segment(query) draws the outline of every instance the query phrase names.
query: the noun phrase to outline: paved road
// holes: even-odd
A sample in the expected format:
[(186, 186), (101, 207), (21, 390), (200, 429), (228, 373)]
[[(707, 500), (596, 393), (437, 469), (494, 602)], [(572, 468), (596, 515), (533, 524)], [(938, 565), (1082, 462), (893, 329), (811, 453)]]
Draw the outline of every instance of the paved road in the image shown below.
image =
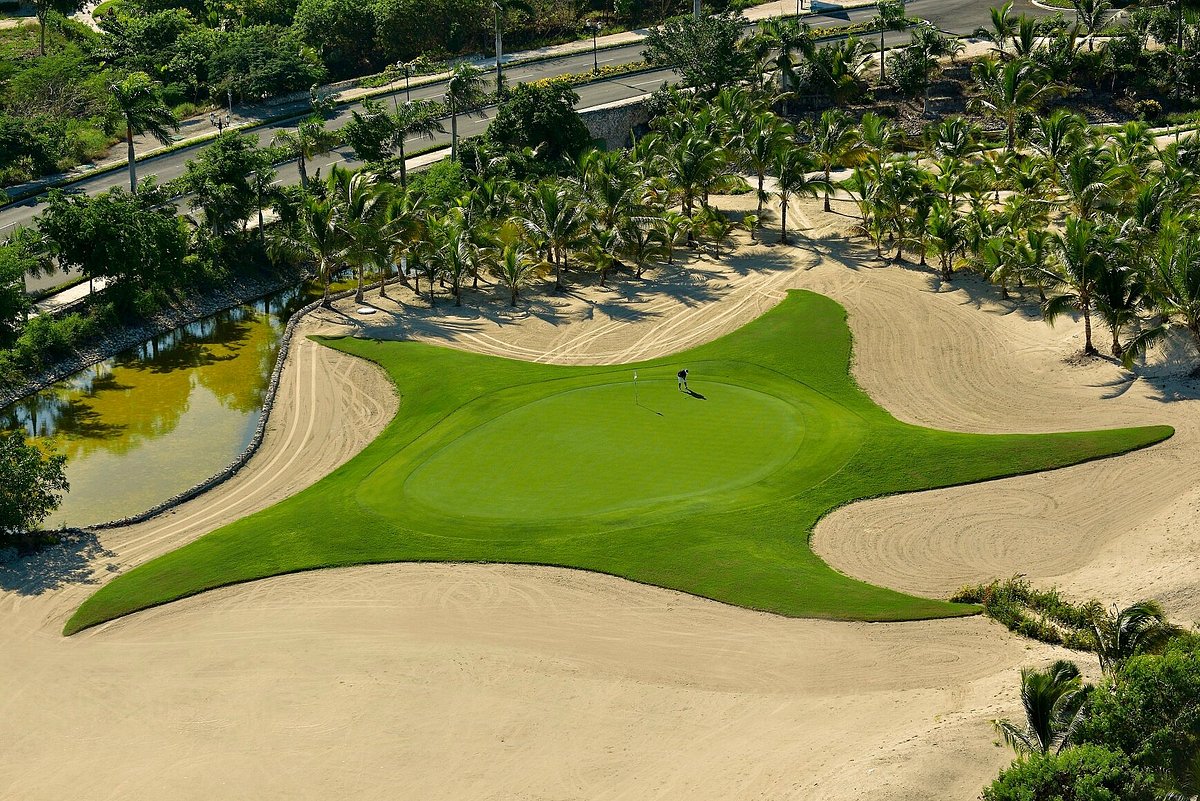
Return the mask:
[[(927, 19), (948, 32), (965, 35), (988, 23), (991, 0), (912, 0), (907, 5), (908, 13)], [(671, 69), (609, 79), (578, 87), (580, 109), (601, 105), (651, 92), (665, 81), (673, 81), (677, 77)], [(506, 69), (506, 76), (513, 83), (591, 70), (593, 54), (586, 52), (527, 65), (513, 64)], [(153, 175), (162, 183), (184, 174), (187, 162), (208, 145), (201, 144), (137, 163), (139, 179)], [(37, 213), (37, 204), (42, 198), (35, 197), (0, 210), (0, 237), (17, 226), (29, 225)], [(128, 185), (127, 171), (122, 169), (77, 182), (70, 187), (70, 191), (92, 194)], [(873, 7), (820, 13), (806, 18), (816, 28), (868, 20), (876, 13)], [(601, 51), (600, 64), (621, 64), (642, 60), (643, 46), (639, 43)], [(354, 164), (353, 154), (348, 148), (343, 148), (309, 161), (309, 174), (335, 163)], [(482, 117), (459, 119), (460, 136), (469, 136), (484, 132), (494, 109), (488, 108)], [(277, 132), (292, 127), (295, 121), (283, 121), (247, 131), (268, 145)], [(412, 88), (411, 98), (438, 98), (445, 92), (442, 84)], [(293, 161), (278, 168), (278, 181), (295, 184), (300, 179)], [(329, 126), (337, 129), (350, 119), (351, 111), (362, 107), (360, 102), (339, 109)], [(49, 288), (62, 282), (65, 276), (59, 275), (30, 280), (30, 289), (34, 291)], [(885, 40), (889, 47), (907, 41), (907, 33), (894, 33)], [(1019, 12), (1045, 14), (1026, 0), (1019, 0)], [(405, 92), (378, 98), (383, 102), (404, 101)], [(429, 139), (410, 140), (409, 149), (431, 145)], [(439, 136), (438, 140), (448, 142), (449, 136)]]

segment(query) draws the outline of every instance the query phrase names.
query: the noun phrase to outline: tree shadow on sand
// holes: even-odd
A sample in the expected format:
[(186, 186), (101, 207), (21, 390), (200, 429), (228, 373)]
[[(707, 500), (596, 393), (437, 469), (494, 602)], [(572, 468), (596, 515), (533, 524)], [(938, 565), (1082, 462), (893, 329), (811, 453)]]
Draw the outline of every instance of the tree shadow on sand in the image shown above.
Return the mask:
[[(96, 560), (115, 558), (116, 554), (102, 546), (95, 532), (80, 530), (70, 530), (54, 534), (58, 541), (22, 556), (18, 555), (0, 563), (0, 589), (23, 595), (34, 596), (72, 584), (98, 584), (94, 574)], [(115, 563), (107, 565), (109, 572), (117, 569)]]

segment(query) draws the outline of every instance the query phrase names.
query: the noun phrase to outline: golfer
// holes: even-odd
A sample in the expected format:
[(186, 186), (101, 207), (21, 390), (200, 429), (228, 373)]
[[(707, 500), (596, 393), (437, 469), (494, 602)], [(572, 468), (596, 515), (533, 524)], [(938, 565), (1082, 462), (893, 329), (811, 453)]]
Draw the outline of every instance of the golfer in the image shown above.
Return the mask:
[(677, 372), (677, 378), (679, 391), (688, 391), (688, 386), (687, 381), (689, 370), (685, 368)]

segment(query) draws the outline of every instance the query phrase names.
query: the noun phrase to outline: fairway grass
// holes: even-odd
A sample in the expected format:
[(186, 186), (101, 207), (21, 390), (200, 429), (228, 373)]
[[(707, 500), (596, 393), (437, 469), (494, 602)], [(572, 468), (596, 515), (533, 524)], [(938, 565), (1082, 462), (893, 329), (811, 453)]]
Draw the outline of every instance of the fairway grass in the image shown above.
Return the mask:
[[(1170, 426), (1154, 426), (1073, 433), (984, 435), (938, 431), (898, 422), (857, 387), (849, 373), (851, 339), (842, 307), (827, 297), (794, 290), (780, 306), (734, 333), (684, 353), (627, 366), (566, 367), (515, 361), (412, 342), (330, 339), (329, 346), (379, 363), (401, 392), (400, 412), (386, 430), (360, 454), (306, 491), (119, 576), (88, 599), (64, 626), (67, 634), (129, 613), (229, 584), (309, 569), (398, 561), (506, 562), (562, 566), (598, 571), (750, 608), (795, 616), (876, 622), (972, 615), (978, 608), (912, 596), (851, 579), (829, 568), (808, 547), (813, 526), (827, 512), (856, 499), (967, 483), (1065, 466), (1145, 447), (1171, 436)], [(674, 375), (681, 366), (691, 368), (691, 395), (677, 391)]]

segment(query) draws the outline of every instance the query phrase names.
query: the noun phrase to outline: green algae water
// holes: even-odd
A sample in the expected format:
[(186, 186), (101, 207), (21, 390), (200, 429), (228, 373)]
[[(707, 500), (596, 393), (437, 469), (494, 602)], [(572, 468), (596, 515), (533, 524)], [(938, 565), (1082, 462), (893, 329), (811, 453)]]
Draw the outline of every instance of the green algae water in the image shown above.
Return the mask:
[(258, 423), (287, 316), (307, 300), (307, 292), (298, 288), (191, 323), (82, 371), (1, 411), (0, 429), (22, 428), (45, 448), (67, 455), (66, 473), (71, 487), (58, 511), (44, 524), (48, 527), (88, 525), (138, 514), (218, 473), (250, 443)]

